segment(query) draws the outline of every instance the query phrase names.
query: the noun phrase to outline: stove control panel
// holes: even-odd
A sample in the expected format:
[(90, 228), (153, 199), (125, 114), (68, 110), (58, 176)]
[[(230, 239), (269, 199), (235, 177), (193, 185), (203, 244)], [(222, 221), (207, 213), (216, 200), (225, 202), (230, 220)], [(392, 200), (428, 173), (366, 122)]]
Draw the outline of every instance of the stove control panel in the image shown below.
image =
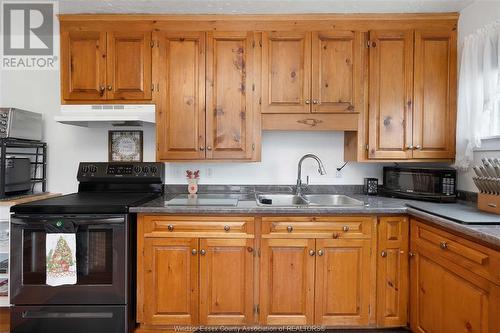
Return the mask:
[(163, 163), (153, 162), (81, 162), (79, 166), (77, 178), (80, 181), (95, 181), (99, 180), (103, 181), (121, 178), (130, 180), (133, 179), (150, 179), (155, 178), (163, 182), (164, 174), (164, 167)]

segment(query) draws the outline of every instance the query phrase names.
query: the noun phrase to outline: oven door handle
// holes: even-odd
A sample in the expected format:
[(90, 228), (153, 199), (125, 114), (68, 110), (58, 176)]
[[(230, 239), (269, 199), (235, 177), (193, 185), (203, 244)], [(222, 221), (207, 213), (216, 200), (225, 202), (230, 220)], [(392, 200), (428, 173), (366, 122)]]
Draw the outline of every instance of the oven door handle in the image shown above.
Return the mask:
[[(126, 221), (122, 218), (117, 218), (95, 219), (87, 219), (79, 221), (78, 219), (65, 219), (61, 218), (62, 221), (72, 222), (75, 226), (82, 225), (97, 225), (118, 224), (122, 224)], [(34, 223), (40, 224), (38, 223), (54, 222), (54, 220), (29, 218), (31, 219), (11, 219), (11, 224), (25, 226)], [(13, 216), (19, 218), (19, 217)]]
[(113, 318), (113, 312), (55, 312), (33, 311), (22, 311), (22, 318), (27, 319), (58, 319), (77, 318), (92, 319), (96, 319)]

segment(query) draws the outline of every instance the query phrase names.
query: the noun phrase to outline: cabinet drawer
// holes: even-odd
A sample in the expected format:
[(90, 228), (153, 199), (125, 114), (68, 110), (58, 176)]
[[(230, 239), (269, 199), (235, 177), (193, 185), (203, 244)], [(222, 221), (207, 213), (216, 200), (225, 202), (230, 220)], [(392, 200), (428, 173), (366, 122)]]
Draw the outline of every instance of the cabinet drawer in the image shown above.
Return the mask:
[(452, 262), (492, 281), (500, 285), (500, 270), (497, 268), (500, 267), (500, 253), (496, 251), (465, 239), (440, 229), (429, 226), (416, 220), (412, 220), (412, 234), (411, 232), (412, 241), (417, 247), (420, 246), (428, 249), (440, 256)]
[(263, 218), (262, 229), (263, 238), (281, 238), (285, 237), (294, 238), (328, 238), (332, 239), (343, 238), (370, 238), (372, 231), (372, 223), (373, 219), (370, 217), (270, 217), (268, 218)]
[(230, 237), (253, 238), (254, 227), (253, 218), (249, 217), (209, 217), (173, 216), (151, 215), (145, 215), (140, 219), (139, 223), (143, 223), (144, 237), (215, 237), (219, 238)]

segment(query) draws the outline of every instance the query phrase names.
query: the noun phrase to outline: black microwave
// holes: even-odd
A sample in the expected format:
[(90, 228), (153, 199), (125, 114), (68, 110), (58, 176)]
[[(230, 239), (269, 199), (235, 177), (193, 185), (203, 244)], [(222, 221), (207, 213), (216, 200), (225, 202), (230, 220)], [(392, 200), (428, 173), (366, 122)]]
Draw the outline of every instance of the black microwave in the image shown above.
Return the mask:
[(457, 197), (456, 192), (456, 170), (452, 168), (411, 167), (383, 167), (383, 180), (382, 193), (389, 196), (403, 198), (439, 202), (455, 202)]

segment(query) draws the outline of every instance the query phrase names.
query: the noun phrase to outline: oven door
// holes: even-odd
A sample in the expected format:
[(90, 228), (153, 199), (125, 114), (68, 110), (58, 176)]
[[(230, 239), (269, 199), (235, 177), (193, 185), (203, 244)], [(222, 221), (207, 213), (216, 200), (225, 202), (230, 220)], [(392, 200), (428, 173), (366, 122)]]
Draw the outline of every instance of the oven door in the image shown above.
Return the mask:
[[(55, 304), (126, 304), (127, 300), (126, 286), (127, 280), (126, 270), (127, 266), (126, 250), (128, 246), (126, 215), (116, 216), (105, 215), (93, 216), (72, 216), (12, 215), (11, 225), (11, 303), (18, 305)], [(76, 251), (77, 283), (73, 285), (52, 286), (46, 285), (46, 231), (49, 224), (51, 232), (57, 232), (58, 227), (62, 229), (71, 225), (76, 234)]]

